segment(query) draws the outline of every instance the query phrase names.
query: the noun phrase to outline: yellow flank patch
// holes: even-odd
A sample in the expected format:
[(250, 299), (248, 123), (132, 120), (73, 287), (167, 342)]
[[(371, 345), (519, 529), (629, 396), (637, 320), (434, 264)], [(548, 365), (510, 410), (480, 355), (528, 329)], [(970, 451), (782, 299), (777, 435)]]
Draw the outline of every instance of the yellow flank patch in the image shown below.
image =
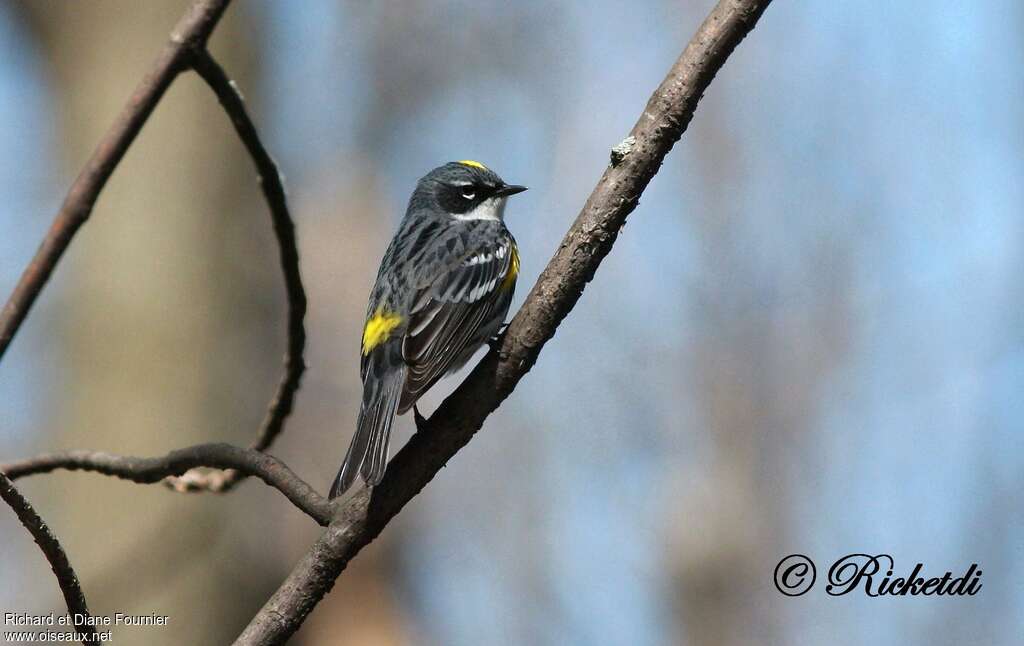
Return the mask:
[(379, 308), (367, 321), (364, 327), (362, 342), (362, 351), (363, 355), (367, 355), (375, 348), (387, 340), (393, 331), (402, 321), (402, 317), (394, 313), (386, 312), (383, 308)]
[(509, 269), (499, 288), (502, 290), (507, 290), (513, 286), (519, 272), (520, 264), (520, 260), (517, 247), (513, 244), (511, 251), (510, 264)]
[(468, 166), (478, 168), (484, 170), (488, 170), (486, 166), (481, 163), (477, 161), (471, 160), (460, 160), (458, 163)]

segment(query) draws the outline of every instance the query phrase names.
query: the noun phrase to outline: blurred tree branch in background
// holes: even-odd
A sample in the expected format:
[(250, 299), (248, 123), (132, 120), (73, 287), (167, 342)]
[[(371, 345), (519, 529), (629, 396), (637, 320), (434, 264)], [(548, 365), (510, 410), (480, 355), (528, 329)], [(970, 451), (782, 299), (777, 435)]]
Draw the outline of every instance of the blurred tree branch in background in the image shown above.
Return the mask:
[(90, 470), (140, 482), (154, 482), (198, 466), (230, 469), (222, 474), (191, 473), (170, 482), (176, 489), (226, 491), (244, 475), (255, 475), (281, 491), (298, 507), (328, 528), (237, 640), (238, 644), (281, 644), (295, 632), (347, 565), (471, 438), (535, 363), (542, 348), (577, 302), (669, 151), (685, 130), (702, 95), (733, 50), (756, 23), (771, 0), (722, 0), (711, 12), (653, 95), (627, 138), (612, 150), (611, 163), (502, 338), (393, 460), (381, 485), (372, 491), (360, 491), (346, 501), (327, 502), (278, 460), (262, 454), (283, 428), (303, 372), (305, 294), (300, 278), (295, 235), (277, 168), (261, 143), (234, 84), (206, 50), (207, 40), (230, 0), (199, 0), (188, 11), (171, 34), (171, 40), (77, 178), (41, 246), (0, 315), (0, 358), (79, 228), (86, 221), (101, 190), (172, 81), (183, 71), (195, 70), (215, 92), (255, 164), (274, 225), (288, 296), (288, 342), (284, 373), (251, 450), (220, 444), (201, 445), (175, 451), (161, 458), (144, 459), (89, 452), (74, 452), (42, 456), (3, 467), (13, 477), (61, 468)]
[(89, 621), (90, 615), (87, 604), (76, 574), (57, 538), (27, 500), (17, 489), (9, 476), (0, 470), (0, 498), (12, 508), (23, 525), (30, 533), (51, 565), (73, 620), (76, 630), (80, 630), (91, 640), (95, 642), (99, 641), (96, 629)]
[(222, 443), (212, 443), (178, 449), (162, 457), (146, 458), (113, 455), (94, 451), (73, 451), (43, 454), (21, 461), (0, 465), (0, 473), (13, 480), (30, 475), (46, 473), (61, 469), (94, 472), (144, 484), (158, 482), (168, 477), (180, 475), (192, 469), (202, 467), (233, 470), (246, 476), (254, 476), (280, 491), (297, 507), (322, 525), (327, 525), (332, 517), (328, 502), (277, 458), (257, 450), (244, 448)]
[(131, 144), (174, 79), (189, 68), (193, 51), (202, 50), (230, 0), (205, 0), (194, 4), (172, 31), (169, 42), (158, 58), (152, 70), (137, 88), (72, 185), (58, 213), (38, 250), (0, 313), (0, 359), (5, 352), (78, 230), (87, 220), (100, 193)]
[[(226, 445), (207, 445), (176, 451), (162, 459), (136, 459), (91, 452), (46, 455), (2, 468), (11, 477), (61, 468), (91, 470), (145, 483), (176, 475), (167, 483), (178, 491), (227, 491), (245, 475), (255, 475), (282, 491), (297, 507), (326, 525), (326, 501), (281, 463), (259, 453), (269, 447), (280, 432), (292, 407), (305, 366), (302, 355), (305, 342), (304, 319), (307, 301), (301, 279), (295, 234), (278, 168), (262, 144), (237, 89), (206, 49), (207, 41), (231, 0), (199, 0), (192, 5), (171, 32), (169, 42), (98, 145), (71, 187), (46, 236), (0, 314), (0, 359), (10, 344), (80, 227), (87, 221), (102, 190), (172, 82), (183, 72), (194, 69), (213, 89), (254, 162), (271, 217), (278, 244), (288, 300), (288, 339), (284, 372), (250, 451)], [(53, 537), (52, 544), (40, 542), (52, 563), (63, 562), (71, 577), (54, 567), (72, 613), (85, 609), (85, 601), (65, 555)], [(224, 473), (185, 472), (190, 467), (227, 467)], [(27, 511), (34, 513), (20, 495), (10, 501), (22, 500)], [(52, 537), (39, 520), (39, 527)], [(60, 561), (50, 557), (59, 553)]]
[[(240, 138), (254, 162), (265, 198), (270, 210), (278, 246), (288, 301), (288, 343), (284, 360), (284, 371), (275, 394), (251, 448), (257, 451), (268, 449), (283, 429), (285, 420), (291, 411), (305, 366), (303, 355), (305, 343), (304, 319), (307, 303), (301, 278), (294, 224), (287, 207), (285, 192), (277, 166), (263, 145), (247, 112), (240, 92), (221, 67), (205, 48), (195, 50), (191, 64), (194, 70), (207, 82), (230, 117)], [(236, 469), (220, 472), (201, 474), (193, 471), (168, 481), (170, 486), (180, 491), (195, 491), (204, 490), (226, 492), (243, 477), (243, 472)]]
[[(278, 244), (289, 307), (287, 348), (284, 373), (251, 448), (262, 451), (269, 447), (280, 432), (293, 404), (305, 367), (302, 355), (305, 342), (304, 318), (306, 310), (306, 298), (301, 279), (294, 225), (288, 211), (284, 188), (276, 165), (262, 144), (237, 89), (206, 49), (206, 42), (231, 0), (201, 0), (192, 5), (171, 33), (170, 41), (158, 58), (153, 69), (136, 90), (73, 184), (44, 240), (0, 314), (0, 360), (78, 230), (87, 220), (100, 193), (131, 144), (174, 79), (183, 72), (193, 69), (207, 82), (228, 114), (256, 167), (260, 184), (269, 207)], [(170, 481), (170, 486), (181, 491), (211, 490), (227, 491), (241, 476), (236, 470), (220, 474), (190, 473)]]

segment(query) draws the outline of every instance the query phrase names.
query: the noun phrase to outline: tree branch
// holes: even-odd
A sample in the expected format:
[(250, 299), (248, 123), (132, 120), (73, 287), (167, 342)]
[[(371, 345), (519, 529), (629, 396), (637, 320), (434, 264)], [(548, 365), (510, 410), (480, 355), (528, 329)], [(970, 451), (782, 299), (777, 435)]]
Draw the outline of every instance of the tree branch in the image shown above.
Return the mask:
[(188, 67), (191, 52), (202, 49), (230, 0), (200, 0), (192, 5), (172, 31), (169, 42), (159, 56), (153, 68), (139, 85), (74, 182), (38, 250), (23, 274), (0, 314), (0, 360), (5, 352), (77, 231), (87, 220), (102, 189), (173, 80)]
[[(0, 314), (0, 359), (78, 230), (87, 220), (102, 189), (173, 80), (186, 69), (195, 69), (217, 95), (254, 163), (262, 190), (270, 211), (284, 277), (288, 304), (288, 338), (283, 374), (251, 448), (265, 451), (275, 440), (292, 408), (305, 366), (303, 356), (305, 341), (304, 319), (307, 303), (300, 272), (294, 225), (287, 207), (285, 192), (277, 166), (264, 147), (235, 86), (205, 48), (207, 41), (231, 0), (198, 0), (188, 10), (171, 33), (170, 41), (158, 58), (152, 70), (137, 88), (76, 179), (41, 245)], [(228, 491), (243, 477), (239, 471), (204, 473), (196, 471), (168, 480), (168, 485), (179, 491)]]
[(57, 538), (27, 500), (17, 489), (10, 478), (0, 471), (0, 496), (15, 512), (22, 524), (30, 533), (48, 560), (55, 575), (76, 628), (87, 636), (81, 643), (99, 643), (99, 638), (95, 627), (88, 624), (89, 610), (77, 576)]
[(650, 100), (628, 137), (612, 151), (611, 162), (556, 252), (508, 328), (498, 349), (492, 350), (429, 419), (423, 432), (418, 432), (394, 458), (367, 506), (364, 491), (356, 495), (339, 513), (322, 536), (235, 642), (236, 646), (283, 644), (298, 628), (349, 562), (415, 496), (461, 447), (465, 445), (535, 363), (541, 349), (574, 306), (614, 242), (628, 215), (637, 207), (639, 197), (689, 123), (704, 91), (737, 45), (754, 26), (771, 0), (721, 0), (708, 16)]
[(197, 467), (232, 469), (258, 478), (283, 494), (297, 507), (322, 525), (327, 526), (332, 516), (332, 505), (277, 458), (257, 450), (219, 443), (197, 445), (173, 451), (164, 456), (152, 458), (121, 456), (91, 451), (73, 451), (44, 454), (20, 461), (0, 466), (0, 473), (13, 480), (30, 475), (51, 472), (58, 469), (91, 471), (140, 483), (154, 483)]
[[(305, 367), (303, 353), (306, 338), (304, 324), (307, 301), (301, 277), (294, 225), (287, 206), (286, 195), (278, 168), (262, 143), (236, 86), (206, 49), (196, 50), (191, 65), (216, 94), (220, 103), (228, 115), (254, 163), (262, 190), (270, 212), (277, 242), (288, 302), (288, 338), (283, 374), (256, 438), (251, 445), (253, 449), (261, 451), (268, 449), (283, 428), (284, 422), (291, 411)], [(222, 472), (202, 473), (194, 470), (178, 478), (169, 479), (166, 484), (179, 491), (201, 491), (228, 492), (244, 475), (235, 469)]]

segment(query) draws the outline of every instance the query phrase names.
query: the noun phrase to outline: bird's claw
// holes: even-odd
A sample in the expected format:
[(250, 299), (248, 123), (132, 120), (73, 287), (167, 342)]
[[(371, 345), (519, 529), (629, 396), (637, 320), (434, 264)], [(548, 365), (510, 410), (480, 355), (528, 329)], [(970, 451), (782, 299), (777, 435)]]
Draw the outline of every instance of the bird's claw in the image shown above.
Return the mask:
[(510, 324), (506, 323), (501, 326), (501, 327), (494, 335), (489, 338), (487, 342), (490, 349), (496, 351), (500, 349), (504, 337)]

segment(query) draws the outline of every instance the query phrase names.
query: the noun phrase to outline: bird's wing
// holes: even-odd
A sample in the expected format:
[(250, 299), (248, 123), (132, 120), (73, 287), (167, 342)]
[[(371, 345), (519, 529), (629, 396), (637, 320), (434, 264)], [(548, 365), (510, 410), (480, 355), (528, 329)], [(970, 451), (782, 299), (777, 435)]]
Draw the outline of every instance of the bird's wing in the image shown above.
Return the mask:
[(514, 243), (509, 236), (502, 236), (499, 240), (476, 245), (454, 265), (417, 294), (402, 347), (402, 355), (408, 367), (399, 412), (407, 410), (421, 394), (449, 370), (459, 366), (453, 365), (475, 343), (480, 343), (479, 335), (483, 327), (492, 322), (496, 316), (505, 316), (519, 262)]

